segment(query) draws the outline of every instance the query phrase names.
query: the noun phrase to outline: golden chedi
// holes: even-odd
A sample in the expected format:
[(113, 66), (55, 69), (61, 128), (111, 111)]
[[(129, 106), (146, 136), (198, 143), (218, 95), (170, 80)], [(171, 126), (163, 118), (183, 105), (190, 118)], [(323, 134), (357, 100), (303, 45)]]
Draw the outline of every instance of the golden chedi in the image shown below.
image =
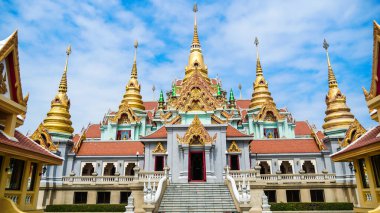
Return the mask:
[(198, 69), (203, 77), (209, 82), (207, 66), (205, 65), (203, 56), (199, 39), (197, 29), (197, 25), (196, 12), (198, 11), (196, 3), (193, 8), (194, 14), (194, 30), (193, 39), (190, 52), (188, 64), (185, 69), (185, 76), (183, 80), (184, 82), (194, 73), (195, 69)]
[(251, 102), (249, 106), (249, 108), (260, 108), (265, 104), (273, 104), (275, 107), (275, 104), (271, 95), (268, 88), (268, 83), (265, 79), (263, 75), (263, 72), (260, 61), (259, 54), (258, 46), (259, 42), (256, 36), (255, 40), (256, 50), (257, 55), (256, 72), (256, 78), (253, 86), (254, 90), (252, 95)]
[(72, 126), (71, 119), (70, 121), (71, 116), (69, 112), (70, 105), (70, 101), (67, 95), (67, 76), (68, 62), (69, 56), (71, 52), (71, 46), (69, 46), (66, 51), (67, 55), (66, 62), (63, 74), (60, 83), (58, 92), (55, 97), (51, 102), (51, 108), (43, 122), (43, 126), (50, 132), (52, 132), (72, 134), (74, 130)]
[(135, 47), (134, 62), (132, 67), (131, 76), (129, 81), (126, 87), (126, 91), (124, 95), (120, 105), (119, 108), (124, 105), (129, 105), (132, 109), (136, 109), (145, 110), (145, 108), (143, 104), (142, 97), (140, 93), (141, 88), (139, 82), (138, 84), (137, 70), (136, 59), (138, 43), (139, 42), (135, 41), (134, 46)]
[(326, 102), (327, 108), (325, 112), (326, 116), (324, 120), (325, 122), (322, 127), (326, 133), (332, 130), (344, 129), (347, 130), (354, 120), (354, 115), (350, 112), (350, 108), (346, 105), (346, 98), (339, 89), (337, 81), (330, 62), (328, 51), (329, 46), (325, 39), (323, 45), (323, 46), (326, 51), (328, 68), (328, 78), (329, 90), (326, 96)]

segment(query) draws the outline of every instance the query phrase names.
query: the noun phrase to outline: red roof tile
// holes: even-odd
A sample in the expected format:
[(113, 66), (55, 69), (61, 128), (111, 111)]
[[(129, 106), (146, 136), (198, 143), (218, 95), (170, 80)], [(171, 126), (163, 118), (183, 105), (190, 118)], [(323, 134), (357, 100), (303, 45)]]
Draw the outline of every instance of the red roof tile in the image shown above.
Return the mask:
[(4, 144), (10, 146), (20, 149), (24, 150), (43, 155), (46, 157), (51, 158), (62, 161), (62, 159), (44, 148), (29, 138), (25, 136), (18, 131), (16, 129), (14, 136), (17, 140), (18, 141), (14, 141), (8, 138), (5, 134), (5, 133), (0, 131), (0, 144)]
[(87, 139), (88, 138), (99, 138), (101, 137), (100, 124), (90, 124), (87, 129), (85, 133)]
[(167, 138), (167, 131), (165, 126), (163, 126), (151, 134), (144, 137), (142, 138), (145, 139), (152, 139)]
[(314, 139), (268, 139), (266, 140), (253, 140), (250, 145), (251, 153), (265, 154), (288, 153), (319, 153), (320, 151)]
[(319, 139), (322, 140), (326, 137), (325, 136), (323, 132), (322, 131), (318, 131), (316, 134)]
[(156, 110), (158, 107), (158, 102), (156, 101), (146, 101), (144, 102), (143, 103), (143, 104), (145, 108), (145, 110)]
[(141, 142), (137, 141), (129, 142), (107, 142), (101, 141), (103, 142), (83, 142), (77, 154), (79, 156), (135, 156), (138, 151), (141, 156), (144, 152), (144, 146)]
[(371, 145), (376, 143), (380, 143), (380, 136), (378, 136), (380, 132), (380, 125), (378, 126), (377, 126), (368, 131), (363, 135), (356, 140), (340, 151), (332, 155), (333, 157), (337, 157), (345, 153), (357, 150)]
[(249, 135), (247, 135), (241, 132), (232, 126), (230, 125), (228, 125), (226, 131), (226, 136), (229, 137), (252, 137)]
[(298, 121), (296, 122), (295, 131), (295, 135), (311, 135), (312, 131), (309, 125), (306, 121)]
[(241, 118), (243, 122), (247, 122), (247, 116), (246, 118), (247, 112), (247, 110), (243, 110), (239, 113), (241, 113)]
[(75, 134), (72, 140), (73, 140), (74, 144), (76, 144), (79, 140), (80, 139), (80, 135), (79, 134)]
[(251, 101), (249, 100), (236, 100), (236, 104), (237, 108), (246, 109), (248, 109)]

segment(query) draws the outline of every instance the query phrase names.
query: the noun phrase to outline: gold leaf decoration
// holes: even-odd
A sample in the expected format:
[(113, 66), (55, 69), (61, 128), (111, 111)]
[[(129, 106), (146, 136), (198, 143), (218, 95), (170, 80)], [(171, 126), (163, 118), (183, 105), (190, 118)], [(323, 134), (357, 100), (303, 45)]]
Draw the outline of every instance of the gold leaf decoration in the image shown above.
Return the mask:
[(177, 133), (177, 139), (179, 143), (193, 145), (200, 145), (211, 144), (215, 142), (217, 135), (216, 133), (213, 138), (210, 136), (205, 128), (200, 121), (197, 115), (196, 114), (193, 121), (190, 125), (187, 131), (184, 136), (185, 137), (180, 137)]

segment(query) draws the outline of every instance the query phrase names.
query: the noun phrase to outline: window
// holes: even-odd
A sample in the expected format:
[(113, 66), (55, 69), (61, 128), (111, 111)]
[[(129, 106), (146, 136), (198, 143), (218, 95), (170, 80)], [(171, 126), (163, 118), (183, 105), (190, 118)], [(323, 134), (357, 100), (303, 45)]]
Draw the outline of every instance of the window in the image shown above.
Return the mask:
[(120, 204), (127, 204), (128, 202), (128, 198), (131, 194), (131, 192), (120, 192)]
[(88, 176), (92, 175), (93, 172), (94, 174), (94, 168), (92, 164), (93, 163), (86, 163), (82, 169), (82, 176)]
[(324, 202), (324, 190), (310, 190), (311, 202)]
[(287, 202), (300, 202), (300, 191), (298, 190), (286, 190)]
[(155, 156), (155, 171), (163, 171), (164, 165), (164, 156)]
[(260, 174), (269, 174), (271, 173), (270, 169), (270, 165), (265, 161), (261, 161), (259, 165), (260, 165), (261, 169), (260, 170)]
[(24, 171), (24, 167), (25, 161), (12, 158), (11, 157), (9, 164), (9, 166), (6, 171), (7, 175), (6, 189), (13, 190), (20, 190), (21, 186), (22, 179)]
[(293, 172), (292, 166), (290, 162), (288, 161), (282, 161), (281, 165), (280, 166), (280, 170), (282, 174), (292, 174)]
[(264, 190), (265, 195), (267, 196), (269, 204), (270, 203), (276, 203), (276, 190)]
[(380, 187), (380, 155), (376, 155), (371, 157), (372, 165), (374, 172), (375, 178), (374, 176), (376, 183), (377, 187)]
[(74, 192), (74, 204), (87, 204), (87, 192)]
[(117, 133), (117, 140), (127, 140), (131, 138), (131, 130), (119, 130)]
[(240, 170), (239, 160), (239, 156), (237, 155), (230, 155), (230, 166), (231, 170)]
[(97, 192), (97, 204), (109, 204), (110, 202), (110, 192)]
[(306, 171), (304, 172), (307, 173), (316, 173), (315, 171), (315, 167), (311, 161), (305, 161), (302, 166), (302, 170)]
[(365, 163), (365, 159), (359, 159), (358, 162), (359, 166), (359, 170), (361, 178), (361, 180), (363, 188), (369, 188), (369, 184), (367, 168)]
[(116, 167), (115, 167), (114, 163), (107, 163), (105, 167), (104, 166), (104, 170), (103, 175), (106, 176), (112, 176), (114, 175), (116, 171)]
[(267, 138), (279, 138), (279, 137), (278, 133), (277, 128), (264, 128), (264, 136)]
[(37, 170), (37, 165), (38, 167), (37, 163), (31, 163), (30, 166), (29, 177), (28, 175), (27, 190), (29, 191), (33, 191), (34, 189), (35, 182)]
[(134, 174), (134, 170), (133, 170), (135, 166), (135, 163), (127, 163), (127, 166), (125, 168), (125, 176), (133, 176)]

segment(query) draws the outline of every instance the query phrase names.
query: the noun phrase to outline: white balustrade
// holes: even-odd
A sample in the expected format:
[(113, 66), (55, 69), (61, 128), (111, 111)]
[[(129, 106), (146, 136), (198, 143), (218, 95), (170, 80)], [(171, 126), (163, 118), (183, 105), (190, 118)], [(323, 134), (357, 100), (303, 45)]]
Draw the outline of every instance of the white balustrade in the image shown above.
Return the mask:
[(8, 198), (14, 202), (15, 203), (17, 203), (19, 198), (19, 195), (15, 194), (5, 194), (4, 197)]
[(27, 194), (25, 198), (25, 203), (26, 205), (30, 205), (32, 201), (32, 195), (31, 194)]

